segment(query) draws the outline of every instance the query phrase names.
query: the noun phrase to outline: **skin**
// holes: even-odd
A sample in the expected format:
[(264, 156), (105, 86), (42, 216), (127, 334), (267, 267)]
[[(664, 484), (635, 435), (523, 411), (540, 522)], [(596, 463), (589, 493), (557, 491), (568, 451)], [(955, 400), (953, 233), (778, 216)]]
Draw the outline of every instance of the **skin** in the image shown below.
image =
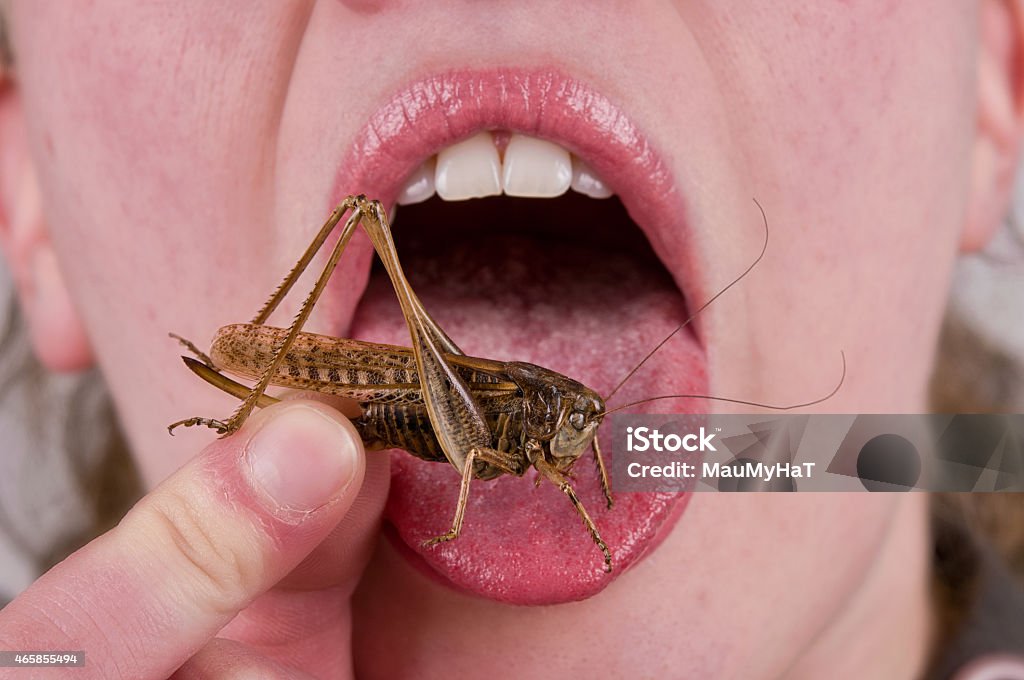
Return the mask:
[[(17, 61), (0, 96), (0, 236), (40, 358), (52, 370), (76, 370), (97, 362), (105, 374), (150, 493), (117, 529), (77, 552), (0, 614), (0, 648), (87, 648), (93, 677), (154, 677), (227, 674), (246, 668), (394, 677), (573, 675), (733, 677), (915, 677), (926, 664), (933, 614), (928, 598), (927, 498), (922, 495), (696, 496), (681, 523), (652, 557), (589, 601), (547, 609), (511, 608), (463, 596), (425, 580), (376, 537), (387, 482), (386, 460), (367, 457), (335, 427), (308, 427), (310, 408), (344, 429), (344, 419), (326, 406), (295, 402), (263, 412), (234, 437), (211, 444), (205, 431), (168, 439), (164, 426), (185, 415), (224, 413), (224, 400), (180, 368), (167, 330), (198, 338), (255, 310), (305, 243), (295, 225), (319, 225), (327, 211), (338, 161), (369, 114), (412, 77), (464, 65), (554, 65), (581, 76), (621, 103), (662, 152), (673, 172), (701, 188), (687, 197), (709, 229), (696, 237), (705, 287), (744, 266), (757, 246), (748, 197), (757, 196), (772, 219), (772, 248), (741, 293), (724, 297), (701, 318), (712, 392), (786, 404), (829, 389), (841, 348), (851, 368), (841, 392), (823, 409), (832, 412), (915, 412), (927, 410), (926, 389), (953, 259), (986, 243), (1006, 209), (1021, 136), (1021, 6), (1012, 1), (964, 3), (709, 1), (593, 7), (583, 16), (570, 3), (492, 3), (485, 8), (379, 1), (78, 3), (15, 1), (4, 9)], [(307, 465), (281, 493), (309, 510), (285, 509), (252, 480), (253, 432), (269, 423), (283, 423), (269, 449), (306, 452)], [(347, 319), (355, 294), (334, 300), (325, 313)], [(356, 457), (339, 464), (338, 446)]]

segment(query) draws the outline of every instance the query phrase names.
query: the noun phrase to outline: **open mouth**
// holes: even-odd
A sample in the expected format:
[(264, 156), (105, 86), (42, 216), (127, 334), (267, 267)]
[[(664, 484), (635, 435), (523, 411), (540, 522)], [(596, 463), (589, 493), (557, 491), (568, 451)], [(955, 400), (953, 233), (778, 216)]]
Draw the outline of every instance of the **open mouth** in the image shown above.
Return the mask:
[[(427, 311), (467, 354), (498, 360), (531, 362), (562, 373), (606, 396), (638, 361), (686, 317), (685, 288), (682, 211), (669, 175), (641, 134), (608, 101), (580, 84), (557, 74), (501, 71), (448, 74), (414, 84), (382, 109), (353, 147), (352, 158), (339, 175), (338, 194), (363, 193), (400, 206), (392, 227), (403, 268)], [(397, 450), (392, 453), (392, 484), (386, 513), (391, 539), (417, 566), (463, 591), (514, 604), (550, 604), (585, 598), (597, 593), (657, 545), (683, 511), (686, 494), (618, 494), (613, 510), (605, 509), (596, 469), (589, 459), (576, 461), (572, 483), (611, 550), (615, 571), (606, 575), (601, 556), (566, 497), (553, 484), (534, 485), (535, 473), (472, 483), (460, 538), (450, 543), (423, 548), (422, 542), (448, 530), (459, 493), (460, 475), (451, 465), (426, 462)], [(616, 395), (610, 405), (667, 393), (706, 393), (704, 350), (695, 333), (686, 331), (660, 350)], [(350, 322), (350, 337), (407, 346), (408, 332), (387, 277), (377, 266)], [(612, 457), (610, 431), (598, 433), (607, 457)], [(660, 410), (682, 410), (691, 406), (676, 401)]]

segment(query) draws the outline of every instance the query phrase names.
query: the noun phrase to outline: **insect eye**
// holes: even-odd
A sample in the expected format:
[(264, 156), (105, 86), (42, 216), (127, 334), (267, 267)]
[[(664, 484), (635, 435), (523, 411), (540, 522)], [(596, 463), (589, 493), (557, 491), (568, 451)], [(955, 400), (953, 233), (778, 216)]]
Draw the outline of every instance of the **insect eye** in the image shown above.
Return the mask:
[(585, 422), (584, 415), (579, 412), (575, 412), (570, 415), (569, 420), (570, 424), (577, 430), (583, 430)]

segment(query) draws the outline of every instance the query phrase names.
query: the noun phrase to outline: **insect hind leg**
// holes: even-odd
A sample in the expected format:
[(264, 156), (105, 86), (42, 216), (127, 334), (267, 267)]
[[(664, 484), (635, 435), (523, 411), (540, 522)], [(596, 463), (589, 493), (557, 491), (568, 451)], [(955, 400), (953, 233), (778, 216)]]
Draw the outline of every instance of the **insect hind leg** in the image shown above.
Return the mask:
[(279, 305), (301, 275), (306, 269), (345, 213), (362, 206), (367, 202), (364, 195), (349, 195), (339, 203), (299, 260), (289, 272), (260, 309), (252, 320), (252, 324), (263, 324), (270, 315)]
[[(179, 426), (208, 425), (224, 437), (237, 431), (260, 402), (274, 375), (278, 370), (324, 289), (352, 235), (362, 219), (367, 202), (364, 196), (348, 196), (341, 202), (321, 228), (305, 252), (254, 319), (254, 323), (261, 324), (280, 303), (331, 233), (337, 226), (346, 212), (351, 211), (323, 269), (319, 275), (313, 288), (303, 302), (280, 345), (275, 348), (272, 359), (263, 372), (258, 382), (248, 393), (233, 414), (225, 421), (203, 418), (190, 418), (173, 424), (169, 429)], [(209, 367), (216, 371), (211, 361)]]
[(599, 445), (597, 434), (595, 433), (592, 446), (595, 463), (598, 471), (601, 487), (606, 500), (608, 509), (613, 508), (613, 498), (611, 492), (609, 479), (607, 471)]

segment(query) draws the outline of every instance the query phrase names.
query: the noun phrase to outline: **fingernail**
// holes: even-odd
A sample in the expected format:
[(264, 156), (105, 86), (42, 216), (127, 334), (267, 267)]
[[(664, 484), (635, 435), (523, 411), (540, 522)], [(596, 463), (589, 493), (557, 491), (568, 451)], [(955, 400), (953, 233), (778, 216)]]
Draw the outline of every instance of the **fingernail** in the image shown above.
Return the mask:
[(296, 405), (285, 408), (264, 424), (248, 443), (247, 454), (252, 483), (271, 511), (288, 510), (311, 511), (329, 502), (344, 492), (356, 476), (359, 445), (355, 442), (353, 433), (324, 413), (305, 405)]

